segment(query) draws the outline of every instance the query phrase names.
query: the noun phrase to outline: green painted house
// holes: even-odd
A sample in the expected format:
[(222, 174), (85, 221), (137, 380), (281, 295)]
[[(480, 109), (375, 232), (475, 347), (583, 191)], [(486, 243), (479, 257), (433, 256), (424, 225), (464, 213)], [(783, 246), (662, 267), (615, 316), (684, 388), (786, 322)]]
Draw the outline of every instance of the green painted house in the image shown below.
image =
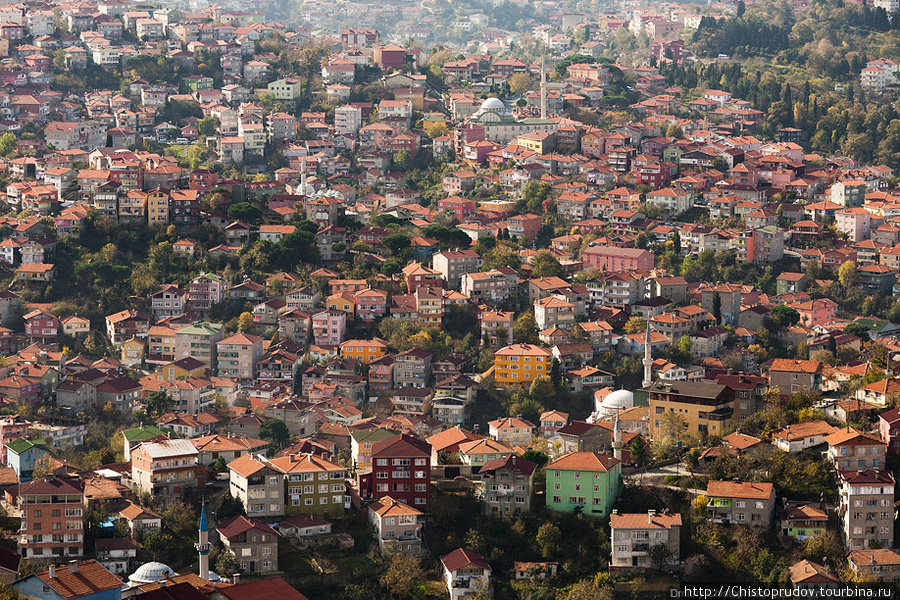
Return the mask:
[(622, 487), (621, 462), (613, 456), (594, 452), (574, 452), (561, 457), (546, 466), (546, 504), (548, 509), (558, 512), (569, 513), (580, 511), (585, 515), (604, 517), (609, 515), (611, 507), (620, 494)]
[(820, 535), (824, 535), (827, 529), (828, 519), (827, 513), (819, 508), (806, 504), (794, 506), (787, 509), (780, 517), (780, 526), (783, 536), (794, 538), (801, 541)]

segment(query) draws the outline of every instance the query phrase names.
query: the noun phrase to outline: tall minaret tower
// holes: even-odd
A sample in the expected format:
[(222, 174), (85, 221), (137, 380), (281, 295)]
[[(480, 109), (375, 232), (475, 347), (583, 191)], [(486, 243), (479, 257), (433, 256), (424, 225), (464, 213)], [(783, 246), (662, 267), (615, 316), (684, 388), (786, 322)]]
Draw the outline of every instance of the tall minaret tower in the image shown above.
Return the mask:
[(652, 383), (652, 367), (653, 361), (651, 355), (651, 345), (650, 326), (648, 321), (645, 334), (643, 366), (644, 366), (644, 375), (642, 385), (644, 388), (649, 387)]
[(300, 191), (300, 195), (306, 195), (307, 185), (307, 168), (305, 159), (301, 161), (301, 168), (300, 172), (301, 176)]
[(207, 516), (205, 504), (202, 507), (199, 528), (199, 541), (195, 546), (199, 555), (199, 577), (204, 580), (209, 581), (209, 556), (210, 548)]
[(614, 458), (615, 458), (621, 461), (622, 457), (623, 439), (619, 421), (619, 413), (617, 412), (614, 419), (613, 433), (612, 446)]
[(541, 71), (541, 86), (540, 91), (541, 107), (541, 120), (547, 120), (547, 88), (545, 64), (545, 60), (542, 56)]

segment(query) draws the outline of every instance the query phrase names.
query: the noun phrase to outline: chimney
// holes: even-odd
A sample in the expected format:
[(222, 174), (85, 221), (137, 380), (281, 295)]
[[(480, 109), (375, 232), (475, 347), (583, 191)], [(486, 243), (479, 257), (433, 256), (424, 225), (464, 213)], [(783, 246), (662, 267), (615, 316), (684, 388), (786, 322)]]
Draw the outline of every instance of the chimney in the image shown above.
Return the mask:
[(78, 565), (76, 560), (71, 560), (68, 564), (68, 570), (70, 574), (74, 574), (78, 573)]
[(618, 510), (617, 509), (613, 509), (611, 512), (611, 514), (617, 515), (618, 514)]
[(232, 585), (236, 585), (240, 583), (240, 574), (241, 573), (237, 572), (232, 575)]
[(56, 566), (54, 565), (50, 565), (49, 568), (48, 572), (48, 576), (52, 579), (56, 577)]
[(165, 588), (167, 584), (167, 579), (163, 578), (158, 581), (158, 584), (160, 588)]
[(292, 463), (297, 461), (297, 455), (295, 454), (289, 454), (289, 461)]

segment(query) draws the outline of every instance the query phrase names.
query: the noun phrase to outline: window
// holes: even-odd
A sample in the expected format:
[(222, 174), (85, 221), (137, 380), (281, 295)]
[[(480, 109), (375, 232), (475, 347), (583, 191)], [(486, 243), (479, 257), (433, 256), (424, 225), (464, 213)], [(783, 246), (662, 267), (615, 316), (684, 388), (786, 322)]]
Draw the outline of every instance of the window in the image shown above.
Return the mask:
[(313, 505), (313, 499), (311, 498), (305, 498), (304, 500), (304, 504), (307, 506), (309, 506)]
[(756, 503), (755, 501), (755, 508), (758, 510), (763, 510), (764, 508), (764, 502), (757, 501)]
[(557, 504), (562, 502), (560, 496), (553, 496), (553, 500), (552, 501)]

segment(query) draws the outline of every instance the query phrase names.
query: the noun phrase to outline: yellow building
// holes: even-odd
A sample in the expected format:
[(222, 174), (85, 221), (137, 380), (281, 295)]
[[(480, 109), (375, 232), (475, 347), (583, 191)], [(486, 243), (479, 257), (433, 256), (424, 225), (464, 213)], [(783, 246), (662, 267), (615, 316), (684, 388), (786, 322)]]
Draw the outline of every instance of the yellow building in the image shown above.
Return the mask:
[(346, 484), (347, 470), (343, 467), (321, 457), (310, 454), (290, 454), (287, 456), (275, 458), (269, 461), (271, 467), (284, 474), (286, 482), (286, 495), (284, 501), (284, 512), (289, 515), (304, 513), (326, 518), (343, 518), (345, 509)]
[(121, 348), (121, 353), (120, 358), (122, 362), (127, 365), (139, 365), (144, 360), (146, 346), (145, 341), (135, 337), (123, 342)]
[(169, 193), (158, 188), (147, 193), (146, 205), (148, 224), (150, 227), (156, 224), (167, 225), (169, 222)]
[(344, 358), (351, 358), (367, 364), (385, 355), (387, 346), (384, 341), (376, 338), (370, 340), (365, 340), (357, 339), (344, 341), (340, 346), (341, 356)]
[(495, 384), (497, 388), (502, 389), (529, 387), (533, 380), (541, 376), (550, 376), (552, 357), (551, 351), (540, 346), (529, 344), (513, 344), (500, 349), (495, 354)]
[(684, 439), (693, 438), (700, 438), (706, 435), (723, 435), (735, 421), (735, 397), (734, 390), (727, 386), (708, 381), (698, 382), (676, 381), (669, 382), (656, 381), (647, 388), (650, 414), (649, 433), (653, 440), (667, 424), (664, 415), (673, 412), (683, 424)]
[(513, 142), (539, 154), (547, 154), (556, 148), (556, 135), (554, 132), (542, 131), (532, 131), (518, 136)]
[(190, 357), (186, 357), (162, 366), (154, 373), (154, 378), (159, 381), (173, 381), (196, 377), (204, 377), (206, 374), (206, 365), (197, 359)]
[(352, 292), (342, 292), (329, 296), (326, 300), (326, 307), (330, 310), (336, 310), (347, 314), (350, 319), (355, 318), (355, 313), (356, 305), (354, 296)]

